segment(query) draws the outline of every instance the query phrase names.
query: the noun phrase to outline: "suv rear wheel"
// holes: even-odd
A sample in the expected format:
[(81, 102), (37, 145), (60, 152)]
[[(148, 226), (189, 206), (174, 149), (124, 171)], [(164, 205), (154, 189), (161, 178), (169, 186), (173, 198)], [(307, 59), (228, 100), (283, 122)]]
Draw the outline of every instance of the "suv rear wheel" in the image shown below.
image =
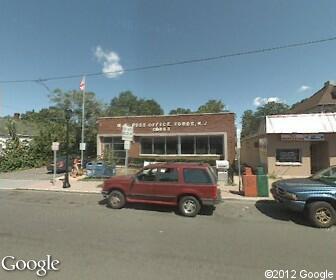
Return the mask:
[(322, 201), (317, 201), (319, 202), (313, 202), (308, 204), (307, 208), (308, 212), (308, 216), (310, 220), (315, 227), (323, 228), (327, 228), (332, 226), (336, 221), (336, 212), (332, 205), (330, 203)]
[(109, 195), (107, 199), (107, 202), (110, 207), (114, 209), (119, 209), (123, 207), (124, 207), (125, 203), (126, 203), (125, 196), (123, 193), (117, 190), (112, 190)]
[(179, 209), (182, 215), (184, 216), (191, 217), (195, 217), (199, 212), (201, 208), (200, 201), (199, 203), (198, 199), (193, 196), (185, 196), (181, 198), (179, 202)]

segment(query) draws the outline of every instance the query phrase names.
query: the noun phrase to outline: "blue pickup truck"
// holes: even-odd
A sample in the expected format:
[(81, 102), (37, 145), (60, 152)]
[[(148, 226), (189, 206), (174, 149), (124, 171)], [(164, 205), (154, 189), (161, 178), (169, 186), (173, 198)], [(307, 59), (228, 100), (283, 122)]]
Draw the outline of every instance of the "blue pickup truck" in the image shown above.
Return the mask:
[(320, 171), (314, 175), (308, 178), (292, 179), (281, 180), (277, 181), (272, 184), (271, 192), (275, 200), (282, 204), (287, 208), (294, 211), (305, 212), (307, 215), (313, 226), (324, 228), (330, 227), (336, 223), (336, 166), (332, 166)]

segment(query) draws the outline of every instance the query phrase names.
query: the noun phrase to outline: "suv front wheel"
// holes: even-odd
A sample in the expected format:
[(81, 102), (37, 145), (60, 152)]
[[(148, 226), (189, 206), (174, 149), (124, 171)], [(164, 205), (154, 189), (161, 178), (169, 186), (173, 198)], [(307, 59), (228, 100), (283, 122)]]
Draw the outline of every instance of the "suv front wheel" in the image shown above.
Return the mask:
[(308, 204), (307, 208), (308, 212), (308, 216), (310, 220), (315, 227), (323, 228), (327, 228), (330, 227), (335, 224), (336, 220), (336, 212), (332, 205), (330, 203), (322, 201), (316, 201), (318, 202), (313, 202)]
[(200, 201), (199, 203), (198, 199), (193, 196), (183, 196), (179, 201), (179, 207), (180, 213), (184, 216), (191, 217), (195, 217), (199, 212), (201, 208)]
[(125, 204), (126, 203), (125, 196), (123, 193), (117, 190), (112, 190), (109, 195), (107, 199), (107, 202), (110, 207), (114, 209), (118, 209), (122, 208)]

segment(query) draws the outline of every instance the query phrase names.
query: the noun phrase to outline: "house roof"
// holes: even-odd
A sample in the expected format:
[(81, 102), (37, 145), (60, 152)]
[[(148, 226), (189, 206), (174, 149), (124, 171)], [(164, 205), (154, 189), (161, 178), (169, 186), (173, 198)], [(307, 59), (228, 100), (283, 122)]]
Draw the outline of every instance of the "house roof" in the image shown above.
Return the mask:
[(266, 134), (287, 133), (336, 133), (336, 113), (315, 113), (313, 114), (300, 114), (278, 115), (266, 116)]
[(315, 108), (321, 107), (329, 105), (335, 105), (336, 108), (336, 82), (331, 81), (327, 81), (329, 82), (326, 82), (323, 88), (322, 88), (313, 95), (310, 97), (297, 104), (291, 109), (289, 113), (298, 114), (303, 113), (307, 113)]
[[(34, 124), (30, 122), (28, 122), (24, 120), (16, 120), (15, 122), (17, 134), (20, 136), (33, 136), (37, 134), (38, 130), (37, 126)], [(7, 125), (8, 119), (4, 118), (0, 118), (0, 135), (3, 136), (8, 136), (8, 132)]]

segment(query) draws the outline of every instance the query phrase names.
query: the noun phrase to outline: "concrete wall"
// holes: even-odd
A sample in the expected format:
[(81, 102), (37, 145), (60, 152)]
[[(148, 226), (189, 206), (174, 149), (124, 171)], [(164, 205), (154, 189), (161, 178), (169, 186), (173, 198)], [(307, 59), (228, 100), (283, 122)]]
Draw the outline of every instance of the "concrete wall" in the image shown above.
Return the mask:
[(259, 136), (256, 136), (252, 137), (248, 137), (244, 139), (241, 140), (241, 164), (246, 164), (254, 168), (255, 168), (259, 165), (260, 161), (259, 152)]
[[(268, 174), (272, 175), (271, 174), (282, 177), (306, 177), (311, 175), (310, 149), (310, 142), (290, 141), (281, 141), (279, 134), (270, 134), (267, 136), (268, 142), (268, 147), (267, 151), (268, 159)], [(302, 162), (301, 164), (293, 165), (290, 163), (276, 163), (276, 149), (301, 149)]]

